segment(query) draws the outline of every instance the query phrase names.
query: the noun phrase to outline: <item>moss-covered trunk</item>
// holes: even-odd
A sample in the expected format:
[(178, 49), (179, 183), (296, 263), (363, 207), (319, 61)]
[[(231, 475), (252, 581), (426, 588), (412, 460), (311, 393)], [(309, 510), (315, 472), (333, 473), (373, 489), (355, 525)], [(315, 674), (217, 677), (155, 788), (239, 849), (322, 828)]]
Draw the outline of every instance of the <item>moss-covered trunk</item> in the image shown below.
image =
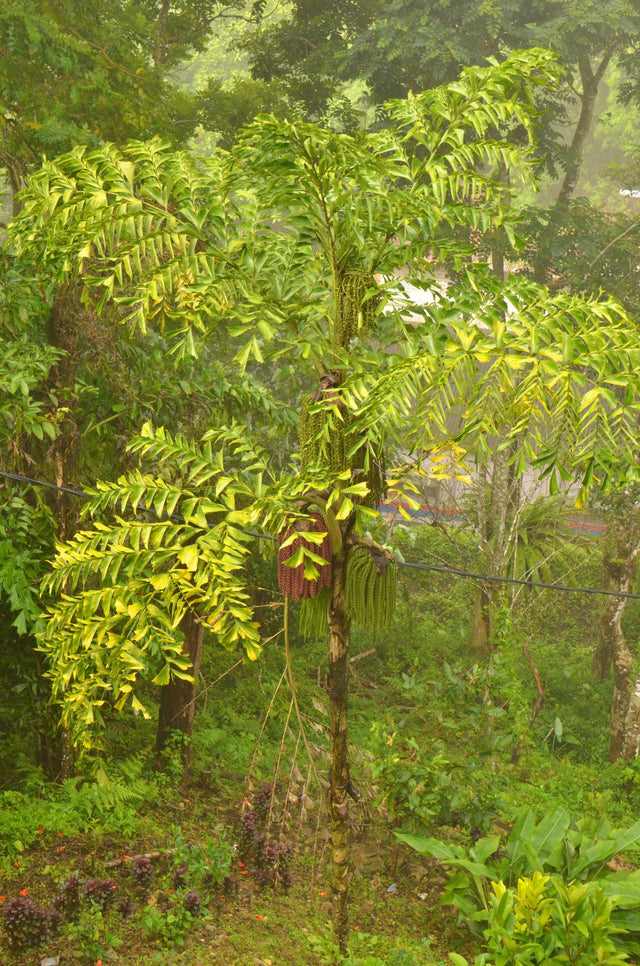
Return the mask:
[(350, 784), (348, 754), (348, 652), (350, 640), (350, 625), (345, 601), (346, 553), (342, 548), (333, 558), (333, 573), (328, 614), (329, 622), (329, 659), (328, 688), (330, 715), (331, 761), (329, 798), (333, 867), (333, 924), (335, 937), (343, 955), (347, 952), (349, 929), (349, 884), (351, 875), (349, 809)]
[[(627, 597), (610, 597), (601, 619), (601, 628), (614, 672), (614, 691), (610, 715), (610, 731), (608, 751), (609, 760), (637, 758), (640, 727), (639, 681), (634, 671), (637, 659), (628, 646), (621, 625), (622, 617), (626, 607)], [(609, 586), (622, 594), (629, 592), (635, 564), (635, 554), (623, 561), (618, 560), (608, 568), (610, 579)]]
[[(640, 745), (640, 681), (637, 668), (637, 657), (628, 646), (622, 626), (622, 618), (628, 601), (624, 595), (630, 592), (635, 573), (637, 556), (640, 552), (640, 522), (634, 508), (627, 507), (619, 511), (609, 520), (603, 555), (603, 564), (608, 589), (619, 596), (612, 596), (607, 599), (600, 622), (602, 638), (599, 650), (606, 652), (614, 675), (614, 692), (611, 706), (608, 757), (610, 761), (636, 759)], [(602, 654), (598, 661), (603, 664)]]

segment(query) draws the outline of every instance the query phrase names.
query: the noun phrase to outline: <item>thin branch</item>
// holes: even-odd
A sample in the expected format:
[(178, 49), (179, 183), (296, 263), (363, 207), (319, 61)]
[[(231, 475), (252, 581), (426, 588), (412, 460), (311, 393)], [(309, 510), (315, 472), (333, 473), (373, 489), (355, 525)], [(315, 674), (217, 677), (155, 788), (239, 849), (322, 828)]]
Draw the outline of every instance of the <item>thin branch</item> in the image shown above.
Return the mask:
[(285, 596), (284, 621), (284, 635), (286, 662), (285, 672), (298, 724), (314, 775), (320, 788), (322, 785), (319, 775), (315, 766), (315, 760), (312, 749), (309, 742), (299, 706), (297, 695), (297, 691), (293, 674), (290, 648), (289, 625), (289, 597)]
[[(640, 218), (638, 218), (622, 232), (609, 242), (596, 256), (588, 266), (587, 272), (591, 271), (596, 263), (605, 255), (608, 250), (624, 237), (630, 233), (636, 228), (640, 226)], [(583, 281), (589, 276), (585, 275)]]
[(536, 685), (537, 693), (536, 699), (533, 706), (529, 723), (530, 728), (535, 721), (545, 701), (545, 691), (536, 665), (528, 649), (526, 641), (522, 641), (522, 650), (529, 665)]
[(89, 47), (97, 51), (102, 54), (109, 65), (119, 72), (136, 80), (140, 80), (140, 75), (133, 73), (115, 62), (111, 58), (107, 53), (106, 48), (89, 40), (70, 25), (66, 29)]

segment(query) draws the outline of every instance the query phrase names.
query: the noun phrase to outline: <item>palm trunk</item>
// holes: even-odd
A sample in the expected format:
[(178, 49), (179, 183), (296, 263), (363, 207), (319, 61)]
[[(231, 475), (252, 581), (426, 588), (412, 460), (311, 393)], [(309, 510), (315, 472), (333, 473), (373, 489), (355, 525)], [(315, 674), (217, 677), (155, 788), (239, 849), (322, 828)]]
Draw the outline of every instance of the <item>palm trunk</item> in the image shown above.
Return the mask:
[(187, 612), (180, 624), (180, 628), (184, 635), (183, 654), (187, 656), (191, 665), (189, 672), (193, 680), (189, 681), (173, 676), (168, 684), (161, 689), (160, 704), (156, 740), (156, 751), (162, 751), (166, 746), (173, 732), (179, 732), (185, 737), (184, 760), (185, 771), (189, 768), (191, 760), (191, 741), (195, 711), (197, 680), (202, 657), (203, 627), (194, 614)]
[(342, 954), (347, 955), (349, 929), (349, 886), (351, 874), (350, 848), (349, 809), (348, 797), (351, 793), (348, 756), (348, 669), (347, 658), (350, 639), (350, 625), (345, 603), (346, 550), (342, 549), (333, 556), (333, 573), (328, 614), (329, 626), (329, 656), (328, 687), (330, 722), (331, 763), (329, 797), (333, 867), (333, 924), (335, 937)]

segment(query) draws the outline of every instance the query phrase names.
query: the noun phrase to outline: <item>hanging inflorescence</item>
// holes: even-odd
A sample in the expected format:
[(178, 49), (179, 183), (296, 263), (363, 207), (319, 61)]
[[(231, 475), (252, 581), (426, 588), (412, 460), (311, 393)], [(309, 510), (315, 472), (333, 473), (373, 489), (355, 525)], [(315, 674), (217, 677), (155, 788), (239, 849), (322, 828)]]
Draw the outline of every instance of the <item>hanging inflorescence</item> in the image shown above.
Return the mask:
[(328, 628), (328, 614), (329, 592), (325, 587), (315, 598), (303, 598), (300, 603), (298, 630), (301, 636), (306, 640), (319, 640), (326, 636)]
[(319, 388), (302, 402), (299, 423), (299, 436), (302, 467), (306, 470), (309, 466), (328, 468), (333, 472), (340, 473), (350, 469), (353, 475), (354, 482), (365, 482), (370, 492), (366, 502), (371, 505), (378, 505), (386, 496), (386, 475), (383, 454), (376, 457), (361, 447), (349, 454), (350, 441), (348, 432), (351, 425), (350, 415), (342, 400), (339, 389), (339, 375), (335, 372), (327, 372), (320, 381)]
[[(284, 595), (298, 601), (304, 598), (314, 598), (324, 589), (330, 587), (332, 574), (331, 559), (331, 545), (322, 514), (312, 514), (305, 520), (297, 521), (291, 529), (282, 532), (278, 537), (278, 584)], [(310, 579), (304, 576), (305, 566), (304, 560), (296, 566), (287, 566), (285, 562), (297, 554), (303, 544), (314, 554), (323, 558), (326, 564), (316, 564), (318, 574), (316, 578)], [(324, 540), (320, 545), (305, 540), (304, 533), (315, 532), (325, 532)], [(286, 546), (282, 546), (283, 542), (294, 532), (296, 537)]]
[(346, 581), (346, 606), (350, 617), (365, 630), (371, 633), (385, 633), (390, 629), (395, 611), (397, 580), (397, 562), (391, 554), (381, 548), (359, 544), (352, 549), (347, 566)]
[(337, 345), (347, 348), (351, 339), (366, 332), (374, 322), (380, 300), (375, 279), (371, 273), (363, 269), (347, 269), (340, 276), (337, 297), (335, 340)]
[(339, 378), (337, 373), (331, 372), (324, 375), (316, 392), (304, 399), (302, 403), (299, 422), (299, 433), (302, 465), (305, 470), (310, 466), (328, 467), (331, 471), (339, 473), (349, 468), (345, 438), (346, 430), (348, 426), (348, 414), (338, 392)]

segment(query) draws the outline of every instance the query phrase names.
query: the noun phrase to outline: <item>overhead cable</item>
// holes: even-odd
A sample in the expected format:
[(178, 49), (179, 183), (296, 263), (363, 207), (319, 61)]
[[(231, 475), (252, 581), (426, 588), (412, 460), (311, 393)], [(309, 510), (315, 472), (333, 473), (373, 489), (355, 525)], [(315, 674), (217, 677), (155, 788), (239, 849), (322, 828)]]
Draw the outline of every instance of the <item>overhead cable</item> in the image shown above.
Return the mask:
[[(445, 567), (419, 562), (398, 560), (399, 566), (414, 569), (435, 572), (477, 580), (483, 582), (489, 582), (520, 585), (526, 587), (629, 599), (640, 599), (640, 594), (593, 588), (576, 587), (567, 585), (555, 584), (527, 579), (502, 576), (481, 574), (457, 568)], [(56, 490), (86, 499), (92, 499), (94, 495), (84, 491), (39, 480), (0, 470), (0, 476), (14, 481)], [(251, 530), (242, 530), (248, 535), (259, 539), (276, 540), (273, 535)], [(186, 518), (173, 513), (170, 518), (184, 523)], [(155, 511), (140, 507), (141, 512), (149, 512), (157, 516)]]

